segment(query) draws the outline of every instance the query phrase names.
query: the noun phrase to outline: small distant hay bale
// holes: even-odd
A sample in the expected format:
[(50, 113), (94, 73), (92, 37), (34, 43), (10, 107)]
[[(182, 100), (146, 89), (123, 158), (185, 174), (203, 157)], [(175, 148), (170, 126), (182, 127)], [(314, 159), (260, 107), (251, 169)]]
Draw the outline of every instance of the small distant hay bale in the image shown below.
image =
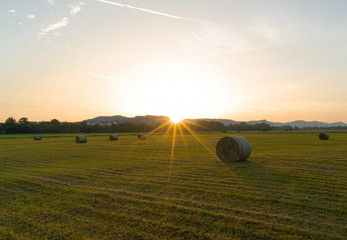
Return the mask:
[(241, 136), (228, 136), (221, 138), (218, 142), (216, 146), (216, 153), (218, 157), (222, 162), (227, 163), (237, 162), (246, 160), (250, 155), (251, 153), (251, 146), (248, 140), (245, 138)]
[(146, 135), (144, 134), (138, 134), (138, 139), (141, 140), (145, 140), (146, 139)]
[(87, 137), (85, 136), (76, 136), (76, 143), (87, 143)]
[(113, 141), (118, 140), (118, 136), (116, 135), (110, 135), (109, 138), (109, 140)]
[(41, 136), (39, 135), (35, 135), (34, 138), (34, 140), (41, 140)]
[(322, 140), (328, 140), (329, 138), (329, 134), (325, 132), (323, 132), (319, 134), (319, 139)]

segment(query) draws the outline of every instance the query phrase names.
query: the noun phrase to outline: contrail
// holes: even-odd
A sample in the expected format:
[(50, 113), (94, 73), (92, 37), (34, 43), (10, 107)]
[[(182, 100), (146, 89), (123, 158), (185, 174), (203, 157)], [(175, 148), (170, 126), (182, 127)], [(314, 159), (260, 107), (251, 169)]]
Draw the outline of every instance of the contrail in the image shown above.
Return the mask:
[(118, 3), (110, 1), (104, 0), (96, 0), (96, 1), (113, 5), (121, 7), (126, 8), (132, 9), (148, 13), (154, 14), (171, 18), (181, 20), (186, 20), (195, 22), (203, 24), (209, 24), (209, 22), (206, 22), (190, 18), (178, 16), (160, 12), (147, 9), (133, 6), (131, 5)]

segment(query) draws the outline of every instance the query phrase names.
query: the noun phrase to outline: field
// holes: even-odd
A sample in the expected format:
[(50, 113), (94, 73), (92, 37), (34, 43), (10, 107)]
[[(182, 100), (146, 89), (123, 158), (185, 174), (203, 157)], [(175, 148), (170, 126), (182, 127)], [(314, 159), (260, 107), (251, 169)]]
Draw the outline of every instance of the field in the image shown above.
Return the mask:
[[(0, 135), (0, 239), (347, 239), (347, 132), (331, 132), (329, 141), (318, 140), (319, 132), (240, 132), (236, 133), (197, 133), (198, 140), (189, 133), (177, 134), (173, 145), (173, 134), (154, 134), (141, 141), (133, 134), (119, 135), (119, 141), (108, 141), (108, 135), (88, 135), (88, 144), (75, 144), (73, 135), (43, 135), (42, 141), (34, 141), (32, 135)], [(241, 135), (247, 138), (252, 146), (252, 153), (248, 161), (226, 165), (222, 164), (214, 155), (216, 142), (225, 135)]]

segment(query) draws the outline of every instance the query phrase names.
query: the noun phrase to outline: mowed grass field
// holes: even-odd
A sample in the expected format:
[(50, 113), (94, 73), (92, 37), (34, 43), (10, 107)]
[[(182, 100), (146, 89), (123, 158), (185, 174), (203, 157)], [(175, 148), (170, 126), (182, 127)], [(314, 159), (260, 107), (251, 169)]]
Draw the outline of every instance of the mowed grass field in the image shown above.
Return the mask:
[[(196, 133), (199, 141), (189, 133), (177, 134), (173, 150), (172, 134), (155, 134), (142, 141), (134, 134), (119, 135), (119, 141), (108, 141), (108, 135), (88, 135), (88, 144), (75, 144), (74, 135), (43, 135), (42, 141), (34, 141), (32, 135), (0, 135), (0, 239), (347, 239), (347, 132), (331, 132), (329, 141), (318, 140), (318, 132), (240, 132), (235, 133)], [(247, 161), (226, 166), (217, 160), (214, 147), (220, 138), (228, 135), (241, 135), (247, 138), (252, 146), (252, 154)]]

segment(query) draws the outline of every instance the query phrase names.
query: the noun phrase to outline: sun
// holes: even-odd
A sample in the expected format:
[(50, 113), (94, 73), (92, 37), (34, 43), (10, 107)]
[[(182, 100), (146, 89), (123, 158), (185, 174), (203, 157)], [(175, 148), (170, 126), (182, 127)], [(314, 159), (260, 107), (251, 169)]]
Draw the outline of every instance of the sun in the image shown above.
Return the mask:
[(209, 117), (214, 117), (222, 113), (226, 103), (233, 102), (231, 98), (233, 95), (229, 93), (225, 96), (225, 89), (224, 85), (219, 84), (219, 80), (217, 76), (212, 76), (201, 67), (175, 63), (171, 64), (161, 64), (150, 67), (143, 71), (136, 74), (136, 78), (132, 80), (132, 86), (128, 89), (126, 101), (123, 101), (127, 112), (129, 108), (130, 110), (138, 115), (158, 115), (170, 117), (172, 122), (177, 123), (184, 119), (200, 118)]
[(181, 122), (181, 121), (185, 118), (179, 115), (171, 115), (170, 117), (169, 115), (171, 122), (172, 122), (176, 124)]

